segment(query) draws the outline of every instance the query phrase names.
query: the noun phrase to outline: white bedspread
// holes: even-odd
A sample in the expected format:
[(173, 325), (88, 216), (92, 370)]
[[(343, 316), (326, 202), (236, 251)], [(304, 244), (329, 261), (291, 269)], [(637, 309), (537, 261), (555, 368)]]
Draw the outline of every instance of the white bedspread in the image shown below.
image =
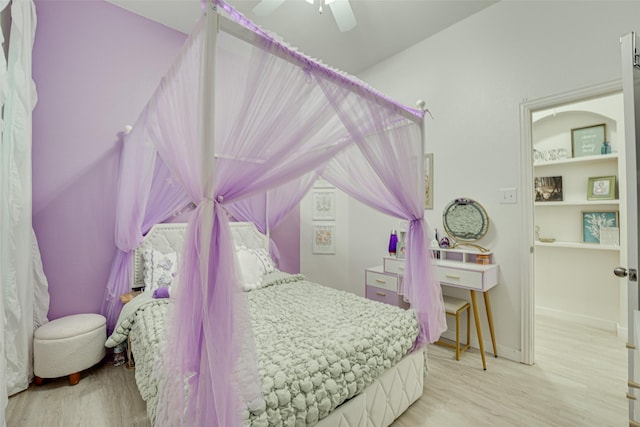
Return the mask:
[[(245, 425), (254, 427), (281, 426), (311, 426), (326, 416), (339, 405), (359, 393), (387, 369), (402, 359), (408, 352), (418, 332), (418, 327), (414, 312), (365, 299), (352, 294), (309, 282), (302, 277), (279, 273), (264, 281), (263, 288), (247, 293), (252, 320), (263, 400), (251, 404), (244, 412)], [(142, 396), (147, 402), (149, 416), (154, 421), (157, 402), (157, 383), (151, 372), (157, 372), (163, 360), (158, 350), (164, 341), (166, 303), (152, 303), (140, 301), (138, 310), (120, 323), (109, 341), (117, 343), (130, 329), (133, 353), (136, 361), (136, 379)]]

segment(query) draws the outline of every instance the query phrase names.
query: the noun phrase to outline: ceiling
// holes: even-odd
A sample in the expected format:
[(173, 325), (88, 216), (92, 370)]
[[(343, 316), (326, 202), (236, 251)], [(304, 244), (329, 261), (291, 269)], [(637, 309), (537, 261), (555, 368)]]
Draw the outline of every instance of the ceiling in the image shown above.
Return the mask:
[[(260, 0), (226, 0), (229, 4), (262, 28), (280, 35), (286, 42), (312, 57), (319, 59), (326, 64), (352, 74), (356, 74), (389, 57), (497, 2), (496, 0), (349, 0), (357, 22), (356, 27), (348, 32), (340, 32), (328, 7), (320, 15), (317, 5), (312, 5), (302, 0), (287, 0), (269, 16), (257, 16), (251, 11)], [(111, 3), (185, 33), (189, 33), (202, 13), (200, 0), (106, 0)]]

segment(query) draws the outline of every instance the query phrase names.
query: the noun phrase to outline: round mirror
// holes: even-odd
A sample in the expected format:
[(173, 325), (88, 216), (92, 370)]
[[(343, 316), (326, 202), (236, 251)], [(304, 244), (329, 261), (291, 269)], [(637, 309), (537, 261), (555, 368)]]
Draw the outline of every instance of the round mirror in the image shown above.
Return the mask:
[(487, 233), (489, 226), (489, 218), (484, 208), (477, 202), (471, 199), (464, 198), (460, 198), (454, 200), (447, 205), (443, 214), (443, 225), (448, 235), (456, 239), (466, 241), (476, 241), (482, 238)]

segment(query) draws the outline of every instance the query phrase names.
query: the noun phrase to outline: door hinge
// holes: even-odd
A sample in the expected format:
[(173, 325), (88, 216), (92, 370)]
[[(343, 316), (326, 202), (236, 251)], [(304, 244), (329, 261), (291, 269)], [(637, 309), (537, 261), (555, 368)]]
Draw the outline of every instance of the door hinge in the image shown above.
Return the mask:
[(636, 400), (636, 396), (632, 395), (634, 394), (628, 393), (626, 395), (627, 399), (632, 400)]
[(629, 380), (628, 381), (628, 387), (633, 388), (640, 389), (640, 384), (636, 382)]

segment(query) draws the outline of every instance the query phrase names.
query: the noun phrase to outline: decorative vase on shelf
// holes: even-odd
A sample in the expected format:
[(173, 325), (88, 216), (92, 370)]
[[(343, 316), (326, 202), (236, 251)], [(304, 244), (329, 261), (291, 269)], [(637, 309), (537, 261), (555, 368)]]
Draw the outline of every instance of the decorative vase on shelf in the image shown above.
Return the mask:
[(601, 154), (610, 154), (611, 152), (611, 146), (609, 142), (608, 141), (604, 141), (601, 148)]
[(392, 230), (389, 241), (388, 251), (390, 256), (395, 256), (396, 254), (398, 239), (396, 230)]

